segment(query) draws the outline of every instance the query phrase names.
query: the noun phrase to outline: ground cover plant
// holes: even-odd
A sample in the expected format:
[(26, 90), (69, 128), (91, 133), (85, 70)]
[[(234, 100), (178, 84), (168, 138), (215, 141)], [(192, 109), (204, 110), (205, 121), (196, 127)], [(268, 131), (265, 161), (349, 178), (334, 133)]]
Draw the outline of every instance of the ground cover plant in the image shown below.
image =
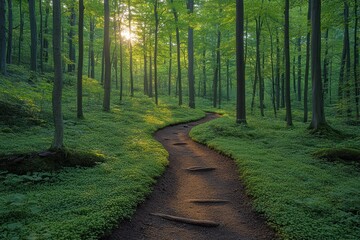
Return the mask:
[[(120, 104), (117, 99), (113, 98), (113, 109), (109, 114), (101, 111), (101, 88), (96, 81), (89, 79), (84, 80), (85, 104), (85, 120), (77, 120), (74, 111), (75, 88), (71, 76), (66, 81), (64, 94), (65, 148), (100, 157), (103, 161), (90, 168), (74, 167), (55, 171), (31, 172), (21, 175), (14, 174), (4, 170), (0, 171), (0, 239), (95, 239), (116, 224), (118, 220), (130, 217), (138, 203), (144, 200), (151, 190), (156, 178), (163, 172), (167, 163), (167, 152), (151, 137), (155, 130), (169, 124), (197, 119), (205, 115), (201, 110), (191, 110), (186, 107), (178, 107), (171, 99), (169, 104), (161, 102), (157, 108), (149, 97), (136, 96), (125, 100)], [(39, 120), (34, 124), (29, 125), (24, 121), (16, 121), (23, 116), (17, 116), (15, 123), (2, 122), (0, 126), (0, 153), (5, 154), (16, 154), (46, 151), (50, 146), (53, 134), (50, 108), (51, 78), (40, 74), (30, 82), (27, 78), (15, 80), (10, 75), (0, 82), (2, 96), (9, 96), (21, 102), (22, 106), (32, 110), (33, 117)], [(17, 69), (12, 75), (27, 76), (25, 72)]]
[[(343, 139), (320, 136), (316, 137), (309, 133), (308, 125), (299, 121), (295, 121), (295, 127), (285, 128), (282, 116), (277, 119), (261, 118), (249, 116), (247, 126), (235, 124), (234, 115), (230, 112), (223, 117), (196, 127), (191, 132), (192, 138), (234, 158), (239, 168), (239, 173), (246, 183), (248, 193), (253, 197), (255, 209), (263, 214), (284, 239), (360, 239), (360, 233), (360, 189), (360, 174), (358, 166), (360, 134), (358, 126), (351, 126), (334, 118), (328, 118), (329, 123), (336, 129), (341, 129), (345, 136)], [(343, 153), (337, 154), (334, 158), (334, 153)]]

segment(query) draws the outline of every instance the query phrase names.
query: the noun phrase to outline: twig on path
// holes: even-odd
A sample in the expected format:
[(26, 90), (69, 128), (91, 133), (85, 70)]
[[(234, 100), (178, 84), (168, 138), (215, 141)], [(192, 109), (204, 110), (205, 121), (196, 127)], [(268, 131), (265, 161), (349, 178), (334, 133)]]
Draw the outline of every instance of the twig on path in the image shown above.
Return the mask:
[(207, 220), (199, 220), (187, 218), (170, 215), (159, 213), (151, 213), (151, 215), (156, 216), (172, 221), (194, 225), (206, 227), (215, 227), (219, 226), (219, 223), (213, 221)]

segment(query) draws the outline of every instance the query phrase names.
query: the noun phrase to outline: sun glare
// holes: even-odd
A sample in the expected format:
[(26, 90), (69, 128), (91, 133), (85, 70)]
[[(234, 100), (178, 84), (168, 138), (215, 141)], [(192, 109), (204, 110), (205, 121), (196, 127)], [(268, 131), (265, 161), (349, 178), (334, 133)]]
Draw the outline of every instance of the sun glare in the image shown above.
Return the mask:
[(130, 29), (125, 29), (121, 31), (121, 36), (122, 36), (124, 40), (133, 42), (136, 41), (136, 35), (133, 33), (128, 30)]

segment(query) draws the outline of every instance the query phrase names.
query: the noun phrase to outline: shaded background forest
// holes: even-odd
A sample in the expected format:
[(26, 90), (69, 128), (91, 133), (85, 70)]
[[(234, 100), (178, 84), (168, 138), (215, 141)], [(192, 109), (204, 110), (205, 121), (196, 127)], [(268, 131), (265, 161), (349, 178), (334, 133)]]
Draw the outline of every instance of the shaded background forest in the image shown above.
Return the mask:
[[(182, 95), (188, 96), (188, 26), (194, 28), (194, 58), (195, 92), (197, 96), (211, 99), (214, 107), (221, 107), (223, 101), (235, 99), (236, 62), (235, 55), (235, 1), (196, 1), (193, 14), (189, 14), (187, 6), (183, 1), (110, 1), (110, 21), (109, 25), (111, 65), (111, 86), (117, 90), (117, 98), (133, 96), (136, 91), (150, 96), (167, 95), (177, 96), (182, 105)], [(273, 115), (285, 107), (284, 62), (284, 32), (283, 1), (245, 1), (245, 51), (247, 95), (252, 97), (248, 102), (251, 113)], [(357, 1), (336, 1), (323, 1), (322, 12), (322, 72), (325, 106), (335, 106), (337, 115), (346, 117), (353, 122), (359, 119), (358, 44), (358, 8)], [(1, 19), (1, 72), (6, 74), (6, 64), (15, 64), (28, 65), (31, 70), (39, 72), (51, 72), (53, 67), (52, 54), (52, 5), (50, 1), (21, 1), (3, 0), (1, 4), (2, 12), (6, 11), (6, 20)], [(89, 0), (84, 2), (85, 12), (79, 16), (79, 5), (73, 1), (62, 1), (62, 33), (63, 71), (75, 75), (78, 69), (79, 45), (78, 20), (83, 17), (84, 23), (84, 63), (83, 72), (87, 77), (97, 79), (101, 85), (104, 81), (104, 15), (102, 2)], [(311, 74), (308, 66), (309, 54), (307, 47), (309, 43), (308, 7), (309, 1), (290, 1), (291, 100), (296, 110), (304, 110), (304, 121), (307, 121), (308, 103), (312, 100), (308, 93), (311, 89)]]

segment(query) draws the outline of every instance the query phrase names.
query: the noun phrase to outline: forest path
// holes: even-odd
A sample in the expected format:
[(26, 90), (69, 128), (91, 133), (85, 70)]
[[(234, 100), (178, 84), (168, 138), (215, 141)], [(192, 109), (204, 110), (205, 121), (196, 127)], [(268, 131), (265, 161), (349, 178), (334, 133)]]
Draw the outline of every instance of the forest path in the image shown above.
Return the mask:
[[(191, 140), (189, 134), (192, 127), (218, 117), (216, 114), (207, 114), (205, 118), (194, 122), (167, 127), (155, 133), (155, 137), (165, 148), (169, 153), (169, 165), (166, 171), (155, 186), (154, 190), (147, 200), (139, 206), (134, 216), (130, 221), (122, 222), (107, 239), (122, 239), (133, 240), (150, 239), (163, 240), (186, 239), (197, 240), (224, 239), (228, 240), (237, 239), (275, 239), (275, 233), (267, 226), (265, 221), (254, 212), (251, 206), (251, 201), (245, 192), (244, 185), (239, 178), (237, 168), (233, 160), (229, 159), (206, 147)], [(198, 220), (208, 220), (220, 225), (216, 227), (206, 227), (171, 221), (158, 216), (151, 215), (155, 213), (164, 214)], [(201, 171), (191, 171), (193, 167), (204, 167), (209, 169), (198, 169)], [(205, 202), (209, 199), (218, 199), (220, 202)]]

